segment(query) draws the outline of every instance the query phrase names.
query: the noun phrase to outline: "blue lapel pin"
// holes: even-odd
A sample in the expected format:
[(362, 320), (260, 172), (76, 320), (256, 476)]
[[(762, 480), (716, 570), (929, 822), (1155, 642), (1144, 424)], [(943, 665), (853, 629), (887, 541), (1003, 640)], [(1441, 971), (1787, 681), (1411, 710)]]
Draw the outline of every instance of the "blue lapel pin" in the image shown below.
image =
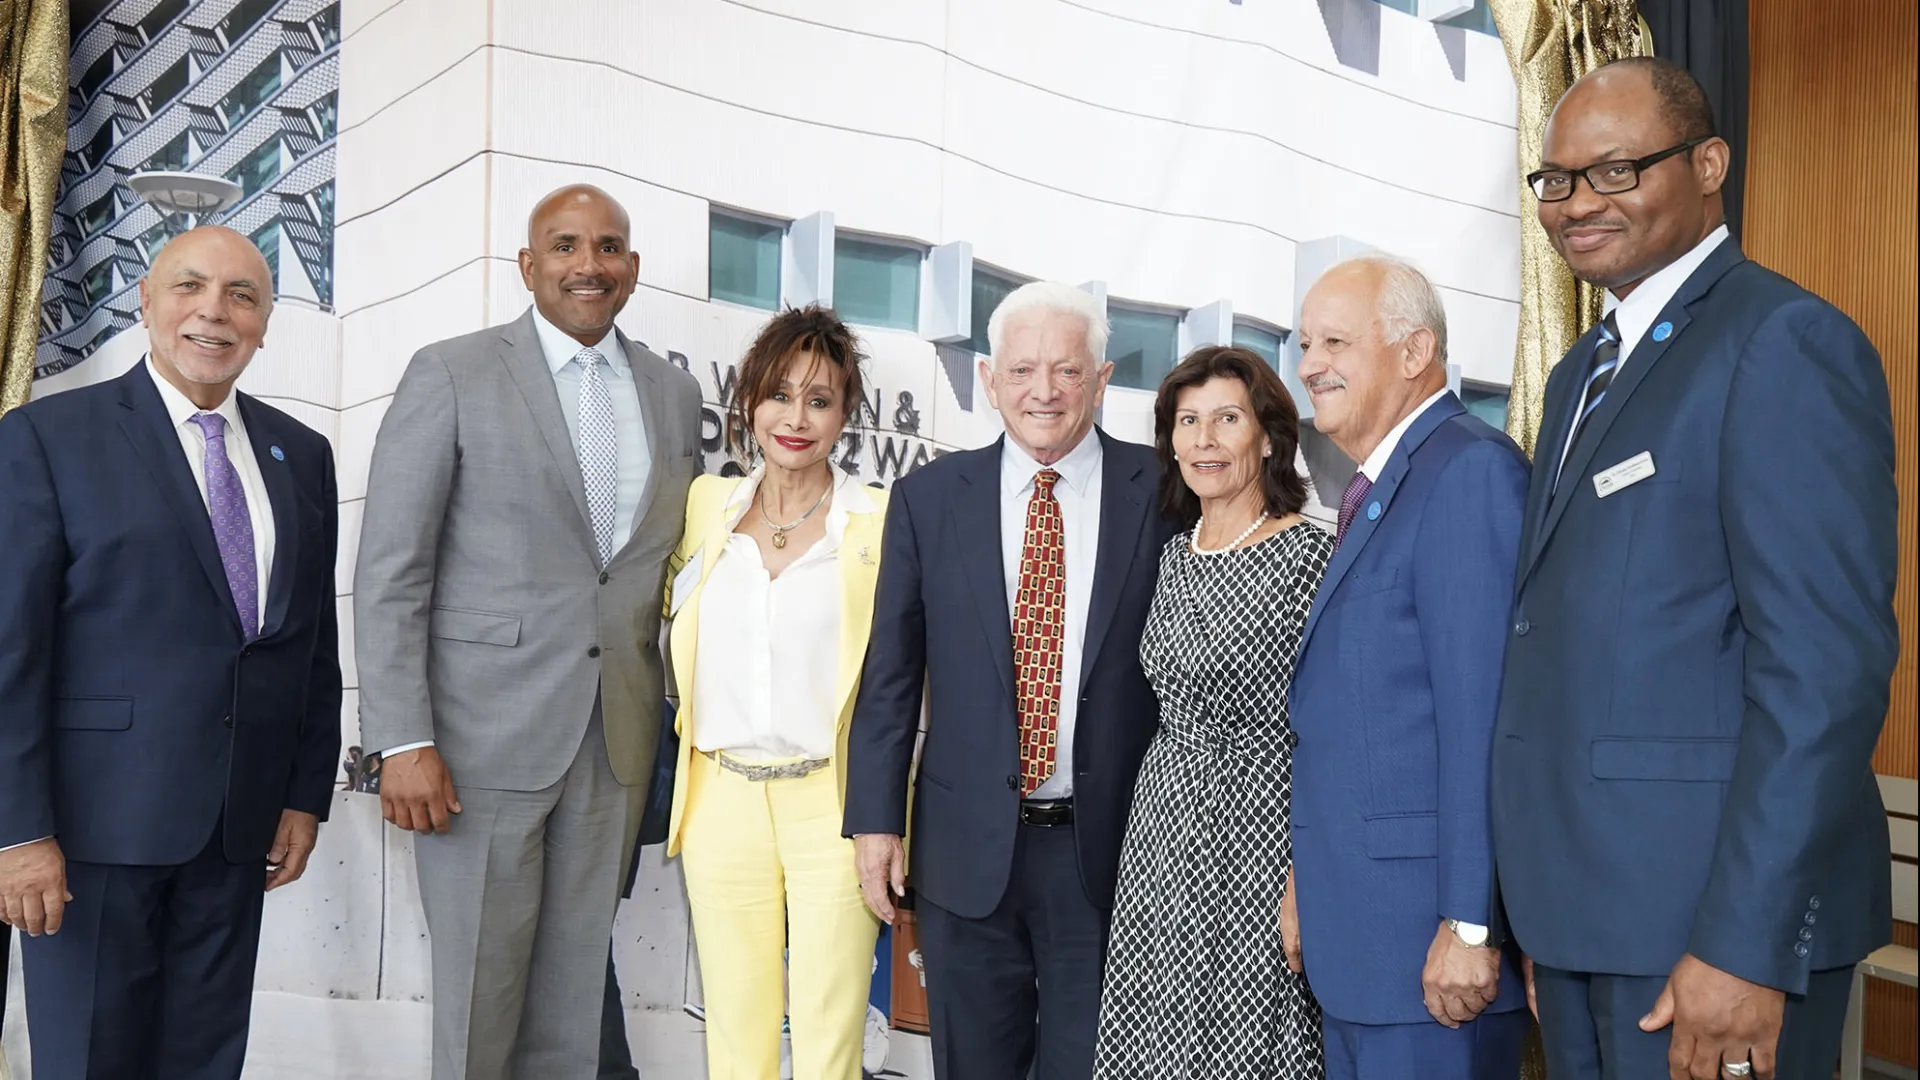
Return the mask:
[(1663, 321), (1656, 326), (1652, 333), (1653, 340), (1657, 342), (1665, 341), (1672, 333), (1672, 323)]
[(1369, 505), (1367, 512), (1367, 516), (1370, 521), (1379, 519), (1381, 512), (1381, 507), (1378, 502), (1374, 502)]
[(284, 453), (280, 447), (273, 444), (270, 448), (270, 453), (273, 458), (278, 461), (284, 461), (285, 457)]

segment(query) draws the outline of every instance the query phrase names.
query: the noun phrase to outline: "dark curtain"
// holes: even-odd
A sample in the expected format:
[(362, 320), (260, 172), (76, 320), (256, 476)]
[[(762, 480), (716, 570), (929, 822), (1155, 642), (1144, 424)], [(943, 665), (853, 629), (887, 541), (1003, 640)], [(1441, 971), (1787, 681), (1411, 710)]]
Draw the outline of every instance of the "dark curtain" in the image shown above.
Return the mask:
[(1748, 0), (1638, 0), (1639, 11), (1650, 28), (1655, 54), (1685, 67), (1702, 84), (1712, 105), (1720, 133), (1731, 147), (1731, 166), (1722, 197), (1729, 226), (1737, 238), (1741, 234), (1747, 128), (1749, 73)]

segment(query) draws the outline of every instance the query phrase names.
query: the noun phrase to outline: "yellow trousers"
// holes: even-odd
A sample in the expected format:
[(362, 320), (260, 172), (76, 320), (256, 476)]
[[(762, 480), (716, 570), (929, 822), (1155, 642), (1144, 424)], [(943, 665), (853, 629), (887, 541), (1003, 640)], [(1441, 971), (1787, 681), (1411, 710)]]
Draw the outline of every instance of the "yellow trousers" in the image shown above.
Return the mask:
[(800, 778), (753, 781), (720, 767), (711, 757), (692, 754), (681, 851), (704, 992), (709, 1077), (713, 1080), (778, 1080), (782, 1017), (789, 1019), (794, 1080), (860, 1080), (863, 1041), (879, 923), (865, 907), (859, 890), (852, 843), (841, 836), (842, 816), (833, 767)]

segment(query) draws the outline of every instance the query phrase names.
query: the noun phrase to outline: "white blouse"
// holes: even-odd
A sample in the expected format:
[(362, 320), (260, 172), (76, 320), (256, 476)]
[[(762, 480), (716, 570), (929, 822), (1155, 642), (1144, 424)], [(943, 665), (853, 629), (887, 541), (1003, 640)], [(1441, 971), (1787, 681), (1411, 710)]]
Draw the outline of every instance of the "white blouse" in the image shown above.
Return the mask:
[[(771, 579), (754, 538), (730, 531), (701, 593), (694, 677), (695, 747), (702, 752), (720, 751), (747, 762), (832, 758), (836, 747), (842, 618), (839, 551), (850, 514), (874, 512), (875, 506), (863, 485), (836, 469), (835, 489), (827, 513), (825, 536)], [(726, 509), (729, 530), (749, 511), (763, 473), (758, 470), (738, 486)]]

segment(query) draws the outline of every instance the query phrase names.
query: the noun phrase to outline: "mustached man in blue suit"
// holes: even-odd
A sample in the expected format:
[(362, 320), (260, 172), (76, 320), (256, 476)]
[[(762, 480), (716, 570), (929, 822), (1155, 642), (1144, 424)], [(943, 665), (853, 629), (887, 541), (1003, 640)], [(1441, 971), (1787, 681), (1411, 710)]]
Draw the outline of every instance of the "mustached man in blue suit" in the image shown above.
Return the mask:
[(1282, 932), (1322, 1007), (1329, 1080), (1513, 1080), (1526, 1027), (1523, 986), (1496, 938), (1493, 856), (1487, 804), (1488, 769), (1528, 465), (1512, 440), (1469, 414), (1446, 386), (1446, 323), (1439, 294), (1419, 270), (1386, 256), (1367, 256), (1333, 267), (1314, 285), (1302, 306), (1300, 375), (1314, 402), (1314, 425), (1360, 466), (1340, 502), (1338, 544), (1309, 617), (1294, 680), (1291, 712), (1296, 732), (1292, 829), (1297, 888), (1289, 888), (1282, 927), (1297, 919), (1298, 945)]
[(273, 302), (271, 273), (257, 248), (232, 230), (203, 226), (168, 242), (139, 286), (150, 356), (119, 379), (33, 401), (0, 419), (0, 547), (11, 563), (0, 579), (0, 901), (22, 937), (35, 1080), (231, 1080), (242, 1074), (264, 892), (298, 880), (308, 864), (340, 760), (341, 673), (337, 659), (335, 581), (337, 498), (330, 448), (323, 436), (232, 387), (263, 341)]
[(1889, 838), (1869, 761), (1886, 714), (1895, 659), (1896, 488), (1889, 395), (1880, 357), (1845, 314), (1744, 257), (1723, 222), (1720, 192), (1730, 158), (1699, 85), (1671, 63), (1646, 59), (1613, 63), (1580, 81), (1560, 101), (1546, 131), (1542, 169), (1530, 176), (1544, 229), (1579, 279), (1607, 288), (1618, 303), (1558, 364), (1548, 382), (1528, 506), (1492, 777), (1500, 886), (1515, 939), (1532, 959), (1549, 1075), (1558, 1080), (1659, 1077), (1829, 1077), (1836, 1062), (1853, 963), (1890, 938)]

